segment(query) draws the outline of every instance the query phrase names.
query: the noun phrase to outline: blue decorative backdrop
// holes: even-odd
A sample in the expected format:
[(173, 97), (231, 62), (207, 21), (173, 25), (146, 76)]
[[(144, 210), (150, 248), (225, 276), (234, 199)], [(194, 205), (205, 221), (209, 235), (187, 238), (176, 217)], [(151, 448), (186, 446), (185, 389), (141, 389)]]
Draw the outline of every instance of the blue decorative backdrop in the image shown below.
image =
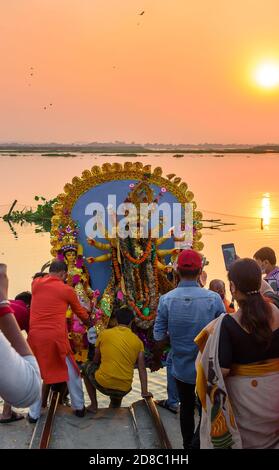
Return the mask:
[[(86, 223), (93, 215), (85, 215), (85, 210), (88, 205), (93, 202), (97, 202), (103, 205), (106, 210), (108, 203), (108, 195), (115, 195), (117, 206), (125, 201), (128, 194), (132, 189), (128, 186), (132, 183), (137, 184), (139, 180), (123, 180), (121, 181), (111, 181), (95, 186), (81, 196), (74, 205), (71, 216), (74, 221), (78, 222), (80, 227), (79, 240), (83, 247), (85, 257), (96, 257), (102, 255), (107, 252), (88, 245), (85, 230)], [(104, 262), (90, 264), (86, 263), (89, 271), (93, 289), (99, 289), (101, 294), (108, 283), (111, 273), (111, 260)], [(178, 202), (177, 198), (169, 192), (165, 192), (159, 201), (159, 205), (164, 202), (171, 203)], [(173, 239), (169, 239), (159, 247), (164, 249), (174, 247)], [(154, 192), (154, 197), (157, 197), (161, 189), (159, 186), (152, 184), (150, 186)], [(106, 239), (100, 238), (96, 239), (104, 243), (109, 243)], [(166, 221), (169, 228), (173, 221)], [(106, 224), (107, 227), (107, 219)]]

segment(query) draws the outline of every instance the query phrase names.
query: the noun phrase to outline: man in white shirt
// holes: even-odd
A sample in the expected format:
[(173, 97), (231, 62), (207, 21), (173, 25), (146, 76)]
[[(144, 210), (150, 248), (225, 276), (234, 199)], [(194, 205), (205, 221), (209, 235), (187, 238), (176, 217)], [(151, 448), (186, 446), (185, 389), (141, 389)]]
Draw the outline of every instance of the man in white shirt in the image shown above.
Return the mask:
[[(1, 372), (0, 379), (0, 396), (11, 405), (18, 407), (28, 407), (40, 398), (41, 390), (41, 380), (39, 368), (36, 360), (29, 346), (23, 337), (8, 302), (8, 280), (6, 272), (6, 265), (0, 264), (0, 361), (0, 368)], [(0, 421), (0, 423), (4, 423), (12, 421), (17, 419), (5, 419), (5, 415)]]

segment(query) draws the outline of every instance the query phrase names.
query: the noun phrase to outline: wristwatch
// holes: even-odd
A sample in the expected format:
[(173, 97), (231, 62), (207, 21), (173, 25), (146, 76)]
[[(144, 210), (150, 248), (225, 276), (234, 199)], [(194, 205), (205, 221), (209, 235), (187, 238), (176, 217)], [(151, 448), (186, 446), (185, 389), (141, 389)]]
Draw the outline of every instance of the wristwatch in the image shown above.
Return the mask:
[(9, 306), (10, 304), (9, 300), (3, 300), (1, 301), (0, 302), (0, 308), (5, 306)]

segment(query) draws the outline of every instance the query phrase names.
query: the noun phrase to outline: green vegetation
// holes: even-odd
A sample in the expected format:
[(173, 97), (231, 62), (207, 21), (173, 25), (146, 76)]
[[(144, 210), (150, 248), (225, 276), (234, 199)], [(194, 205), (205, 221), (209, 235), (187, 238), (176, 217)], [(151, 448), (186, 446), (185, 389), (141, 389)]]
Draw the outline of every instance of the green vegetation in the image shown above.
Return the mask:
[[(136, 153), (119, 153), (114, 155), (117, 155), (115, 156), (130, 157), (136, 157), (141, 156), (143, 155), (139, 155)], [(145, 156), (144, 154), (143, 156)]]
[(12, 224), (18, 224), (22, 225), (25, 223), (33, 224), (36, 226), (35, 231), (36, 233), (45, 232), (50, 232), (51, 226), (51, 219), (53, 215), (53, 206), (57, 199), (53, 199), (48, 201), (44, 197), (40, 196), (35, 196), (35, 201), (38, 202), (37, 208), (35, 210), (31, 208), (25, 208), (19, 211), (13, 209), (16, 205), (17, 201), (14, 201), (8, 213), (3, 216), (3, 220), (9, 224), (14, 234), (16, 234), (13, 228)]
[(68, 153), (43, 153), (40, 155), (44, 156), (49, 157), (76, 157), (76, 154)]
[(266, 145), (247, 146), (243, 145), (227, 145), (209, 144), (191, 145), (185, 144), (171, 145), (159, 144), (131, 145), (122, 143), (116, 144), (99, 144), (95, 143), (89, 144), (68, 144), (70, 145), (62, 144), (18, 144), (0, 144), (0, 155), (9, 155), (9, 153), (17, 153), (18, 155), (27, 154), (41, 154), (44, 156), (57, 157), (61, 156), (68, 157), (73, 157), (81, 153), (86, 154), (90, 153), (114, 155), (119, 154), (125, 156), (134, 156), (138, 154), (149, 154), (158, 153), (162, 154), (167, 153), (167, 154), (176, 152), (176, 155), (185, 154), (200, 154), (223, 153), (221, 154), (234, 153), (238, 154), (245, 153), (257, 154), (270, 153), (279, 153), (279, 145), (274, 144)]

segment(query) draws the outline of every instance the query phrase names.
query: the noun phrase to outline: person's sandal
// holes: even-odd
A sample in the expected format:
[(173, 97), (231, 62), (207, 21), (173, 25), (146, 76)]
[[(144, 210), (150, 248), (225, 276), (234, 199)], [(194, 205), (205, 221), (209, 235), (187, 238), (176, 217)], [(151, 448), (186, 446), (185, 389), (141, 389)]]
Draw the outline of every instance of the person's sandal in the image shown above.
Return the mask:
[(2, 419), (0, 419), (0, 423), (3, 424), (5, 424), (17, 421), (24, 419), (24, 416), (13, 411), (12, 410), (11, 416), (10, 418)]
[(75, 416), (81, 418), (83, 418), (85, 416), (86, 412), (86, 408), (84, 406), (83, 409), (77, 410), (74, 411)]
[(178, 413), (177, 409), (169, 407), (167, 403), (167, 400), (159, 400), (154, 402), (156, 403), (156, 404), (161, 407), (173, 413), (173, 414), (177, 414)]
[(30, 424), (34, 424), (37, 423), (38, 419), (39, 418), (33, 418), (28, 414), (26, 418)]

